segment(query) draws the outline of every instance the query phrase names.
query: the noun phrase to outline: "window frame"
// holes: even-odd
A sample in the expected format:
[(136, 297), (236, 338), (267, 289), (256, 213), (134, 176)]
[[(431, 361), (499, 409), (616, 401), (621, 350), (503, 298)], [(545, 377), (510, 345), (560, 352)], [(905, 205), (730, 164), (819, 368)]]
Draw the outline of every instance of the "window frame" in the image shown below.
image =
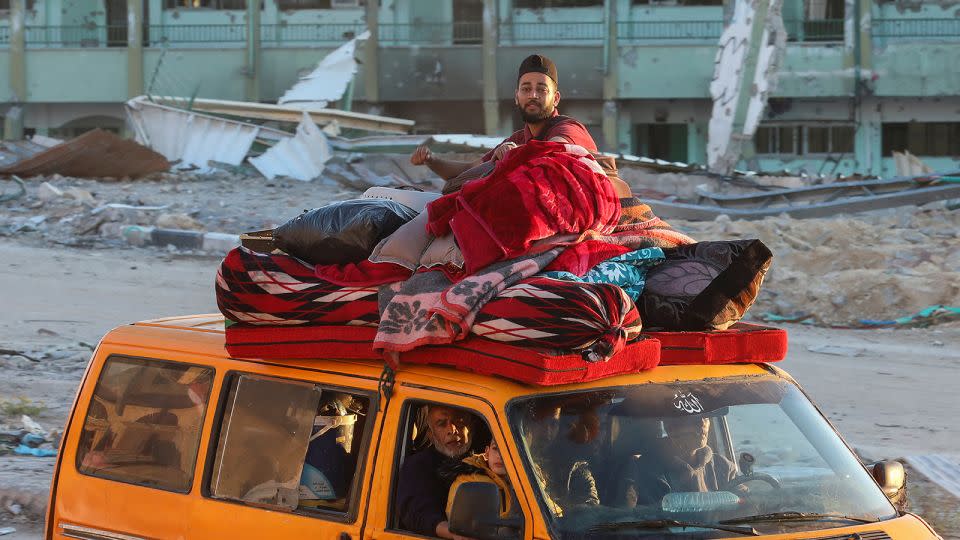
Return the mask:
[[(960, 121), (910, 121), (906, 122), (881, 122), (881, 149), (882, 157), (890, 160), (893, 156), (893, 152), (902, 152), (906, 151), (919, 158), (944, 158), (948, 159), (960, 157), (960, 150), (953, 154), (948, 153), (942, 154), (929, 153), (930, 147), (928, 143), (933, 134), (932, 129), (938, 125), (943, 125), (947, 130), (948, 143), (955, 138), (957, 144), (960, 144)], [(921, 139), (924, 152), (917, 152), (915, 147), (910, 149), (910, 141), (916, 139), (910, 135), (912, 125), (915, 129), (922, 128), (922, 135)], [(894, 144), (901, 141), (889, 140), (894, 129), (903, 129), (902, 138), (906, 144), (901, 148), (893, 148)]]
[[(380, 394), (375, 391), (356, 387), (337, 385), (295, 376), (279, 375), (239, 369), (229, 369), (224, 373), (219, 394), (215, 413), (208, 436), (208, 445), (200, 487), (201, 496), (205, 499), (221, 503), (234, 504), (242, 507), (276, 512), (341, 523), (355, 523), (360, 513), (361, 507), (359, 499), (362, 492), (369, 453), (380, 404)], [(248, 375), (280, 381), (287, 381), (312, 384), (324, 390), (347, 393), (367, 398), (368, 406), (364, 429), (358, 449), (357, 467), (351, 481), (347, 508), (344, 512), (326, 508), (306, 510), (296, 509), (288, 511), (280, 507), (255, 504), (233, 499), (222, 498), (213, 496), (210, 489), (210, 484), (215, 466), (221, 430), (230, 393), (237, 376)]]
[(188, 471), (190, 480), (184, 491), (172, 489), (95, 474), (81, 470), (79, 444), (75, 451), (73, 462), (75, 471), (81, 475), (98, 479), (178, 494), (190, 494), (194, 488), (198, 464), (200, 460), (204, 434), (203, 425), (209, 412), (213, 390), (217, 380), (217, 369), (212, 365), (197, 363), (191, 363), (172, 360), (121, 354), (110, 354), (103, 362), (97, 375), (97, 379), (86, 408), (80, 428), (80, 435), (82, 436), (104, 374), (110, 362), (117, 358), (155, 363), (176, 365), (207, 369), (211, 372), (211, 386), (207, 394), (203, 414), (197, 430), (197, 444), (192, 466), (190, 471)]
[[(772, 137), (771, 146), (775, 146), (778, 152), (763, 152), (756, 150), (758, 156), (770, 159), (803, 159), (809, 157), (823, 157), (841, 155), (853, 155), (856, 150), (856, 126), (850, 123), (832, 122), (814, 123), (786, 122), (784, 123), (769, 123), (758, 125), (758, 130), (754, 135), (754, 142), (755, 148), (759, 147), (757, 138), (761, 129), (770, 130)], [(828, 152), (812, 152), (809, 148), (809, 132), (811, 128), (826, 129), (826, 143), (828, 147)], [(853, 146), (848, 150), (839, 150), (834, 148), (835, 130), (844, 129), (852, 129), (850, 142)], [(793, 130), (792, 151), (783, 151), (780, 132), (784, 129)]]
[[(384, 532), (396, 535), (406, 535), (417, 538), (430, 538), (411, 531), (400, 528), (396, 505), (400, 471), (404, 462), (412, 453), (406, 451), (410, 444), (409, 437), (415, 421), (415, 408), (427, 404), (436, 404), (465, 410), (473, 414), (486, 424), (486, 428), (492, 439), (497, 439), (495, 430), (500, 430), (502, 443), (510, 442), (509, 432), (505, 433), (501, 428), (499, 411), (486, 399), (450, 390), (423, 387), (419, 385), (408, 385), (428, 391), (428, 395), (417, 394), (405, 396), (399, 406), (399, 421), (390, 462), (390, 483), (387, 492), (387, 507), (384, 516)], [(522, 475), (527, 473), (526, 467), (521, 463), (513, 463), (508, 453), (501, 447), (501, 455), (506, 466), (512, 489), (519, 504), (518, 515), (522, 521), (519, 538), (527, 538), (532, 536), (534, 520), (525, 512), (522, 484)], [(468, 405), (442, 400), (444, 393), (463, 397), (475, 402)], [(480, 404), (486, 405), (489, 414), (484, 413)], [(517, 478), (511, 477), (511, 470), (516, 473)]]

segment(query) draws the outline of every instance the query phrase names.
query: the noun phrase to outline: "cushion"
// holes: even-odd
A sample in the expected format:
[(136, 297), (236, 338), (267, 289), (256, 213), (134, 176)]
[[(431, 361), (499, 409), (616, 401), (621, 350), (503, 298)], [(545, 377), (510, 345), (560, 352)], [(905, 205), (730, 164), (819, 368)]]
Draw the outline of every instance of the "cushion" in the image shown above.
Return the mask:
[(661, 365), (693, 364), (708, 364), (770, 362), (776, 362), (784, 359), (787, 352), (787, 332), (783, 329), (739, 322), (724, 330), (669, 332), (643, 332), (644, 336), (658, 339), (661, 344)]
[[(444, 365), (471, 372), (494, 375), (529, 384), (550, 385), (587, 381), (620, 374), (632, 373), (656, 367), (659, 358), (660, 346), (656, 339), (639, 339), (629, 344), (608, 360), (599, 362), (587, 361), (578, 353), (557, 353), (546, 350), (520, 347), (471, 335), (466, 339), (450, 345), (424, 347), (400, 354), (400, 364), (425, 364)], [(373, 350), (371, 344), (376, 332), (376, 328), (343, 326), (309, 326), (271, 327), (233, 324), (226, 327), (226, 350), (232, 356), (238, 358), (256, 358), (270, 360), (313, 359), (381, 359), (380, 355)]]
[(375, 263), (388, 262), (400, 265), (412, 271), (416, 271), (419, 267), (430, 267), (440, 265), (449, 265), (456, 268), (463, 268), (463, 257), (452, 234), (441, 238), (436, 238), (426, 231), (426, 225), (428, 221), (428, 214), (423, 212), (399, 228), (392, 234), (381, 241), (373, 250), (367, 260)]
[(772, 253), (759, 239), (748, 240), (701, 242), (664, 250), (666, 260), (648, 272), (646, 284), (638, 305), (646, 330), (723, 330), (740, 320), (755, 300), (764, 276), (772, 260)]

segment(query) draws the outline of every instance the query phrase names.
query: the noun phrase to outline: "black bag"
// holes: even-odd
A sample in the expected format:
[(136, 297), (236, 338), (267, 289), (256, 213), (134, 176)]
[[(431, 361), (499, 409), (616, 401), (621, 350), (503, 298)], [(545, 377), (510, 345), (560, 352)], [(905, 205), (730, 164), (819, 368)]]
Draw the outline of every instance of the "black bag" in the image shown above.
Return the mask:
[(273, 236), (276, 247), (291, 255), (313, 264), (342, 264), (361, 261), (369, 256), (375, 245), (418, 214), (402, 204), (383, 199), (354, 199), (335, 203), (305, 212), (274, 230)]

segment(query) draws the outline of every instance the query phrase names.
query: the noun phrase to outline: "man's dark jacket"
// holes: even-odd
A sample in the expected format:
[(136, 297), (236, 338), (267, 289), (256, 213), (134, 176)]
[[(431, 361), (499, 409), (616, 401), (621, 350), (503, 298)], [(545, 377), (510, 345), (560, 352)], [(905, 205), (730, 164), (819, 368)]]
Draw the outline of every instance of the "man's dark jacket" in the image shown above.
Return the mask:
[(441, 473), (448, 459), (430, 446), (408, 457), (401, 468), (399, 479), (397, 502), (401, 528), (413, 532), (429, 536), (435, 536), (436, 526), (447, 519), (445, 512), (449, 490), (454, 477)]

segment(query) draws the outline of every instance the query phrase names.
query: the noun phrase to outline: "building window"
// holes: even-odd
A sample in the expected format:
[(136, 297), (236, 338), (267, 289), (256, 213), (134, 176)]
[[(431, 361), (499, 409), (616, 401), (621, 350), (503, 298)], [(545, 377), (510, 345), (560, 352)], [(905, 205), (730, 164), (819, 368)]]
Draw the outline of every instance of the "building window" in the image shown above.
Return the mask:
[(369, 430), (369, 395), (323, 387), (313, 383), (247, 374), (236, 374), (230, 378), (229, 394), (222, 409), (222, 418), (208, 490), (212, 497), (308, 514), (350, 511), (359, 487), (360, 474), (356, 474)]
[(684, 124), (662, 123), (653, 124), (639, 124), (635, 126), (635, 153), (641, 156), (673, 162), (688, 162), (688, 126)]
[(89, 406), (78, 446), (76, 464), (80, 473), (121, 482), (184, 493), (190, 491), (200, 438), (200, 434), (215, 371), (210, 368), (179, 363), (120, 357), (111, 357), (105, 364)]
[(772, 155), (791, 156), (813, 154), (852, 154), (854, 150), (855, 127), (851, 126), (825, 126), (780, 125), (759, 127), (754, 138), (756, 153), (763, 155)]
[(604, 4), (603, 0), (514, 0), (514, 8), (519, 9), (564, 8), (601, 6)]
[[(0, 12), (7, 11), (11, 10), (11, 0), (0, 0)], [(29, 11), (33, 10), (34, 6), (34, 0), (27, 0), (25, 6), (25, 10)]]
[(893, 152), (900, 152), (907, 151), (918, 156), (960, 156), (960, 122), (932, 122), (926, 123), (913, 122), (909, 123), (885, 123), (882, 127), (882, 139), (883, 155), (891, 156)]

